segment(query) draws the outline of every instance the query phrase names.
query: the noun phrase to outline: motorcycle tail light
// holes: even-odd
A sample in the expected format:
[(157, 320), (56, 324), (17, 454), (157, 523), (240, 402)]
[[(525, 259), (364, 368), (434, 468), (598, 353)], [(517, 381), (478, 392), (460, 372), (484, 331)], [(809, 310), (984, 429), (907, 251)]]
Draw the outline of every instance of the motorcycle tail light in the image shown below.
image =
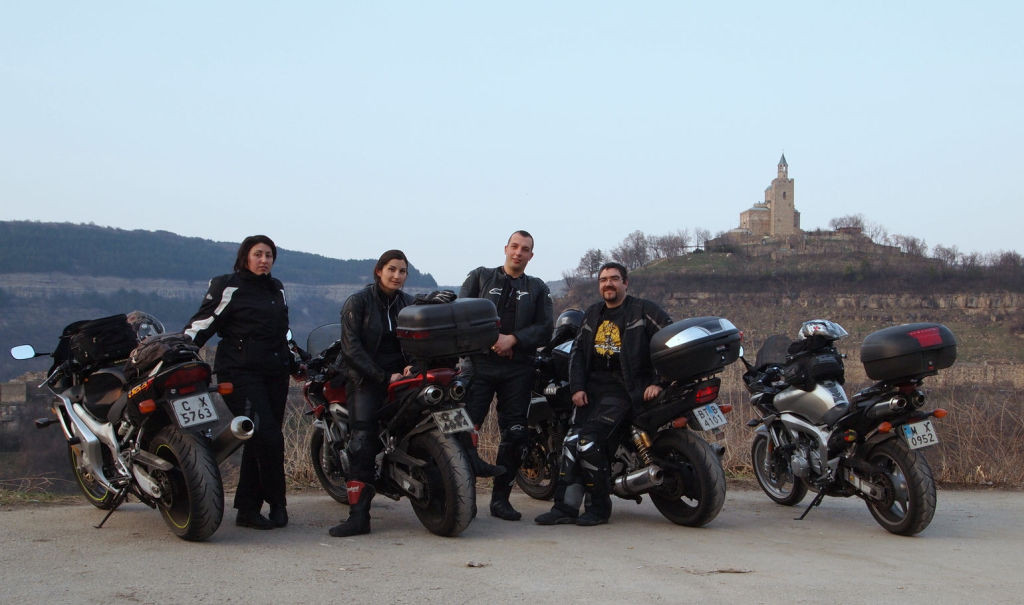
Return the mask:
[(227, 382), (222, 382), (217, 385), (217, 392), (221, 395), (227, 395), (233, 393), (233, 383)]
[(730, 404), (720, 404), (719, 407), (720, 411), (724, 414), (728, 414), (729, 413), (733, 410), (733, 406)]
[(404, 329), (397, 329), (396, 334), (397, 338), (401, 339), (418, 340), (428, 339), (431, 335), (430, 331), (419, 331)]
[(208, 367), (203, 365), (193, 365), (195, 366), (186, 367), (176, 371), (168, 376), (164, 381), (165, 388), (172, 388), (199, 382), (205, 382), (209, 380), (210, 376), (210, 371)]
[(935, 409), (937, 410), (932, 411), (931, 415), (937, 418), (941, 419), (946, 417), (948, 413), (946, 409), (940, 408)]
[(139, 412), (143, 414), (149, 414), (156, 411), (157, 407), (156, 402), (151, 399), (140, 401), (137, 405)]
[(680, 429), (686, 427), (688, 422), (686, 417), (680, 417), (673, 420), (671, 424), (673, 428)]
[(883, 433), (887, 433), (891, 432), (892, 426), (890, 422), (886, 421), (879, 424), (878, 428), (878, 432)]
[(719, 385), (709, 385), (698, 389), (696, 396), (696, 402), (700, 404), (712, 403), (718, 397), (719, 389)]

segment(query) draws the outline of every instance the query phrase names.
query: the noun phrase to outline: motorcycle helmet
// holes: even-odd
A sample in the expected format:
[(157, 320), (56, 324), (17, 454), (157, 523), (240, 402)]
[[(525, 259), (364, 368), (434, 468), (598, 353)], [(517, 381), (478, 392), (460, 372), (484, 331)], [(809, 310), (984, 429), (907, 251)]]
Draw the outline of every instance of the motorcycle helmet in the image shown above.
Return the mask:
[(163, 324), (155, 317), (145, 312), (135, 310), (127, 315), (127, 322), (134, 330), (140, 342), (148, 337), (164, 333), (165, 330)]
[(556, 319), (551, 341), (554, 346), (568, 340), (573, 339), (579, 331), (583, 322), (584, 313), (580, 309), (571, 308), (562, 312)]

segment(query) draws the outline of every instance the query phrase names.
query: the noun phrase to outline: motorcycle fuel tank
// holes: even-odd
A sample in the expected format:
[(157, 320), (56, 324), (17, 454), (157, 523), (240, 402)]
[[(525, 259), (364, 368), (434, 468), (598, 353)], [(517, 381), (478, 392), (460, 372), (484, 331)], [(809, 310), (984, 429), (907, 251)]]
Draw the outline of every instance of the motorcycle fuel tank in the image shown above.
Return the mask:
[(823, 424), (825, 414), (840, 404), (849, 404), (845, 393), (840, 385), (832, 380), (816, 384), (814, 390), (806, 391), (800, 388), (791, 386), (776, 395), (774, 399), (775, 408), (781, 412), (788, 412), (801, 416), (813, 424)]

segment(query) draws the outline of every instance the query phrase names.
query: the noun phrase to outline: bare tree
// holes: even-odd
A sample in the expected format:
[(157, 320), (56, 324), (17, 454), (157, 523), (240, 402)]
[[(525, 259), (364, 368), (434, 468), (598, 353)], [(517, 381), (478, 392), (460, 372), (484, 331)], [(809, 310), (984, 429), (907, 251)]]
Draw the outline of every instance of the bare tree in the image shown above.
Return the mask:
[(568, 270), (564, 270), (561, 275), (564, 281), (565, 285), (567, 291), (572, 289), (576, 282), (577, 278), (577, 274), (573, 272)]
[(595, 277), (601, 265), (605, 262), (606, 258), (605, 254), (599, 249), (589, 249), (582, 256), (576, 269), (576, 274), (580, 276)]
[(695, 228), (693, 232), (695, 245), (705, 248), (708, 240), (712, 239), (711, 233), (709, 229), (703, 228)]
[(997, 257), (993, 263), (994, 266), (1006, 269), (1018, 269), (1024, 266), (1024, 258), (1018, 253), (1014, 251), (1003, 251), (996, 254)]
[(933, 250), (933, 256), (941, 261), (946, 265), (951, 267), (956, 265), (960, 254), (958, 248), (955, 246), (946, 247), (941, 245), (936, 245)]
[(862, 233), (865, 229), (865, 221), (862, 214), (854, 214), (831, 219), (829, 225), (833, 230), (854, 228), (859, 229)]
[(905, 253), (912, 256), (924, 256), (927, 252), (928, 247), (924, 240), (913, 236), (895, 234), (891, 237), (893, 244), (898, 247)]
[(684, 229), (679, 229), (672, 233), (660, 236), (656, 236), (649, 239), (650, 246), (653, 258), (669, 258), (683, 255), (690, 242), (690, 235), (688, 231)]
[(637, 230), (629, 234), (618, 247), (612, 250), (612, 256), (616, 258), (629, 269), (635, 269), (641, 267), (647, 263), (650, 258), (648, 242), (646, 235), (641, 231)]

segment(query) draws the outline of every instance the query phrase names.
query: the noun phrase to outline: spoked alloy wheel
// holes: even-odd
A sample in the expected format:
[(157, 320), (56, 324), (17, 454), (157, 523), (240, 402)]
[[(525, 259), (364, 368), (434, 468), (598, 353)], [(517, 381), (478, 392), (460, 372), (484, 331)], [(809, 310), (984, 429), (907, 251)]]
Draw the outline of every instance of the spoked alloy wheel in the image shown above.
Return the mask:
[(324, 429), (316, 428), (311, 435), (309, 448), (310, 458), (314, 471), (323, 489), (336, 501), (343, 504), (348, 504), (346, 484), (347, 478), (338, 457), (337, 453), (332, 451), (332, 445), (324, 438)]
[(161, 489), (162, 495), (157, 504), (167, 525), (175, 535), (189, 541), (202, 541), (212, 535), (220, 525), (224, 510), (223, 487), (217, 463), (209, 448), (197, 442), (193, 436), (183, 433), (175, 426), (166, 426), (154, 436), (147, 449), (154, 454), (170, 462), (174, 467), (166, 471), (154, 469), (151, 474)]
[(476, 511), (475, 490), (475, 479), (467, 456), (459, 443), (451, 436), (432, 430), (417, 435), (412, 438), (409, 449), (409, 455), (427, 462), (426, 466), (413, 468), (413, 476), (424, 484), (425, 494), (422, 499), (411, 499), (415, 514), (422, 524), (432, 533), (449, 537), (458, 535), (470, 524)]
[(900, 438), (892, 438), (882, 443), (869, 453), (868, 462), (878, 468), (878, 472), (872, 474), (871, 481), (882, 486), (885, 493), (879, 501), (867, 500), (867, 505), (875, 520), (890, 533), (911, 536), (923, 531), (933, 518), (936, 505), (936, 490), (930, 467), (925, 458), (912, 450)]
[[(68, 452), (70, 465), (78, 485), (89, 503), (102, 510), (109, 510), (115, 506), (116, 493), (110, 491), (100, 483), (95, 478), (84, 466), (81, 455), (81, 446), (68, 444)], [(103, 451), (104, 463), (110, 458), (109, 451), (104, 446)]]
[(544, 435), (535, 435), (528, 445), (522, 463), (516, 475), (516, 482), (522, 491), (533, 498), (541, 500), (550, 500), (554, 494), (557, 472), (557, 459), (550, 455), (543, 439)]
[(704, 526), (715, 518), (724, 504), (726, 489), (725, 475), (718, 457), (707, 442), (688, 430), (673, 430), (660, 433), (651, 447), (657, 458), (666, 462), (663, 467), (664, 483), (650, 491), (651, 499), (660, 513), (674, 523), (694, 527)]
[(756, 480), (764, 492), (776, 503), (789, 506), (799, 503), (805, 496), (807, 492), (807, 486), (801, 479), (794, 477), (791, 471), (788, 459), (783, 459), (774, 453), (771, 442), (768, 437), (762, 434), (758, 434), (754, 438), (751, 449), (751, 458)]

